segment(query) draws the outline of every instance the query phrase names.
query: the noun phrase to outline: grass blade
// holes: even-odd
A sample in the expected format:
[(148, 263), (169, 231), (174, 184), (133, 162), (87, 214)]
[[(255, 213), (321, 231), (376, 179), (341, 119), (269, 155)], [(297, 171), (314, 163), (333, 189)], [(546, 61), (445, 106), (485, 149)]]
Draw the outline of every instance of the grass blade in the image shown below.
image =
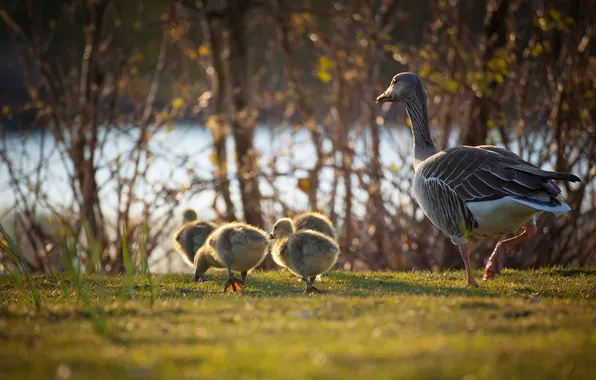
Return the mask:
[[(0, 222), (0, 232), (8, 243), (8, 245), (1, 241), (0, 242), (0, 249), (6, 252), (9, 258), (20, 272), (24, 275), (35, 307), (37, 311), (41, 311), (41, 300), (39, 291), (36, 286), (29, 270), (28, 265), (23, 257), (19, 246), (3, 227)], [(18, 275), (14, 272), (13, 278), (18, 281)]]
[(89, 246), (91, 256), (87, 263), (87, 268), (89, 273), (99, 273), (102, 271), (101, 254), (101, 248), (99, 242), (94, 235), (91, 230), (89, 224), (86, 222), (83, 224)]
[(123, 286), (123, 295), (128, 298), (134, 298), (134, 283), (135, 265), (131, 254), (129, 249), (128, 242), (127, 230), (126, 226), (123, 226), (122, 231), (122, 238), (121, 242), (122, 246), (122, 250), (123, 262), (125, 270), (125, 280)]

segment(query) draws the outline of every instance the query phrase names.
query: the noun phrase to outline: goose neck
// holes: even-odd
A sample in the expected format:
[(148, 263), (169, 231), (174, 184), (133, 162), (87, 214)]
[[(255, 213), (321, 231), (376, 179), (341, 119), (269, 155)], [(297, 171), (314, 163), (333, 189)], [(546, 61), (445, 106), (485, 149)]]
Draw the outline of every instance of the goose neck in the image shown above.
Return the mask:
[(428, 119), (428, 112), (425, 98), (421, 101), (414, 99), (408, 99), (405, 101), (406, 107), (406, 111), (411, 122), (411, 129), (413, 138), (414, 152), (414, 165), (415, 167), (420, 163), (436, 153), (437, 153), (437, 149), (431, 138)]

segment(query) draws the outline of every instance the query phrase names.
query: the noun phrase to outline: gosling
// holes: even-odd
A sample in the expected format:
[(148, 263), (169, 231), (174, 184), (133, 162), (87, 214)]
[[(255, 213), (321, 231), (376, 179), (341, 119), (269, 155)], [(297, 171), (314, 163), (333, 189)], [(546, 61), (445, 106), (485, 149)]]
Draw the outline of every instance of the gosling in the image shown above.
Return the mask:
[(186, 263), (194, 268), (194, 260), (197, 250), (204, 244), (208, 237), (217, 227), (211, 223), (199, 221), (196, 213), (193, 209), (188, 209), (183, 212), (182, 225), (173, 233), (173, 238), (175, 249), (179, 252)]
[[(330, 219), (326, 216), (318, 212), (310, 211), (311, 212), (306, 212), (299, 215), (293, 219), (296, 231), (305, 230), (312, 230), (320, 232), (336, 241), (337, 241), (335, 229)], [(321, 281), (321, 275), (317, 275), (315, 279), (317, 281)]]
[(329, 237), (334, 240), (336, 240), (336, 233), (333, 224), (330, 219), (326, 216), (318, 212), (311, 212), (313, 211), (303, 213), (294, 218), (293, 222), (295, 227), (295, 231), (306, 230), (312, 230), (317, 231)]
[[(312, 230), (317, 231), (335, 240), (336, 240), (336, 235), (335, 230), (333, 224), (330, 219), (326, 216), (318, 212), (310, 211), (309, 212), (305, 212), (297, 216), (293, 220), (294, 225), (296, 231), (305, 230)], [(270, 247), (267, 249), (270, 250)]]
[[(195, 272), (194, 280), (199, 281), (204, 273), (210, 268), (227, 269), (228, 278), (223, 291), (241, 291), (245, 286), (245, 280), (248, 272), (255, 268), (264, 260), (268, 243), (267, 234), (260, 229), (243, 223), (236, 222), (222, 225), (214, 231), (200, 248), (194, 258)], [(236, 279), (231, 271), (241, 272), (242, 280)]]
[(296, 231), (295, 226), (291, 219), (287, 218), (282, 218), (274, 226), (269, 238), (275, 240), (272, 249), (272, 257), (277, 264), (288, 269), (295, 274), (302, 277), (306, 284), (305, 293), (320, 293), (319, 289), (313, 286), (316, 276), (324, 273), (333, 267), (338, 258), (339, 252), (339, 247), (336, 241), (319, 232), (311, 230)]

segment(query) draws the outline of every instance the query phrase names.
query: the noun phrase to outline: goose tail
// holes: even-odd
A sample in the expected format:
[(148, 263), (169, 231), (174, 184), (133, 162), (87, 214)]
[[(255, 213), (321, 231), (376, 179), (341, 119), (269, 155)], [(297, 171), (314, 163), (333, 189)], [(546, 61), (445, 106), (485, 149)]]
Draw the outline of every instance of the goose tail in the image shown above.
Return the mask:
[(570, 173), (556, 172), (548, 171), (537, 168), (532, 166), (526, 165), (516, 165), (512, 167), (513, 169), (535, 175), (547, 180), (560, 180), (572, 182), (579, 182), (582, 180), (575, 175)]
[(516, 201), (520, 203), (531, 207), (537, 210), (549, 212), (559, 215), (567, 212), (571, 210), (570, 206), (564, 202), (560, 200), (555, 198), (551, 198), (547, 200), (543, 199), (539, 199), (526, 197), (511, 197)]
[(569, 173), (554, 172), (550, 172), (548, 178), (547, 176), (548, 179), (559, 180), (567, 181), (572, 182), (581, 182), (580, 178), (573, 174)]

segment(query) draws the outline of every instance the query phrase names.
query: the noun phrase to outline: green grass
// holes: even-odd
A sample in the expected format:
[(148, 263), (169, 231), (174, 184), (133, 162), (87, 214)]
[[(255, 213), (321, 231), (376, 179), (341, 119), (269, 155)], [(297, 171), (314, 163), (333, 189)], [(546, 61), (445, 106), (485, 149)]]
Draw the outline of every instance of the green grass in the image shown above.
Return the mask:
[(362, 273), (332, 272), (317, 285), (325, 294), (310, 296), (301, 294), (303, 284), (287, 272), (249, 273), (246, 291), (241, 294), (223, 294), (224, 277), (222, 273), (212, 274), (208, 283), (194, 284), (189, 274), (171, 274), (163, 276), (152, 308), (146, 300), (152, 290), (147, 277), (134, 277), (134, 299), (122, 301), (123, 277), (83, 276), (88, 293), (106, 317), (105, 333), (97, 333), (88, 306), (75, 302), (76, 294), (66, 275), (63, 285), (73, 290), (69, 297), (53, 276), (33, 277), (41, 298), (41, 310), (37, 311), (10, 277), (0, 278), (0, 370), (3, 378), (136, 378), (301, 378), (500, 379), (593, 378), (596, 368), (596, 269), (553, 269), (527, 272), (506, 271), (494, 281), (481, 284), (479, 289), (466, 289), (464, 272)]

